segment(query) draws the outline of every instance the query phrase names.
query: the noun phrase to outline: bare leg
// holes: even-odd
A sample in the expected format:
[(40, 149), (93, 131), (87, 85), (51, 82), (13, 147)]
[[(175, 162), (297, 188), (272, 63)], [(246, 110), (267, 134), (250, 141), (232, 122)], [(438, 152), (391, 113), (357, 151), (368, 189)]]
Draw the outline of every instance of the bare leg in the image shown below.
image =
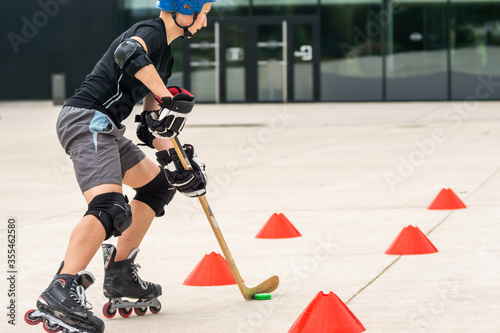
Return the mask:
[[(135, 200), (130, 203), (132, 210), (132, 225), (119, 237), (117, 245), (117, 251), (115, 261), (125, 260), (134, 248), (138, 248), (149, 228), (155, 216), (155, 212), (147, 205), (142, 202)], [(159, 168), (154, 162), (147, 158), (144, 158), (141, 162), (126, 172), (123, 183), (135, 188), (141, 187), (147, 184), (155, 178), (161, 170)]]
[[(76, 274), (87, 267), (91, 260), (99, 249), (106, 236), (106, 233), (100, 221), (94, 215), (88, 215), (83, 217), (73, 230), (69, 242), (64, 259), (64, 266), (60, 274)], [(103, 184), (84, 192), (84, 196), (88, 204), (97, 195), (104, 193), (115, 192), (122, 193), (122, 189), (120, 185), (114, 184)]]
[(134, 200), (130, 203), (132, 210), (133, 221), (131, 226), (118, 238), (117, 247), (117, 253), (114, 261), (120, 261), (126, 259), (133, 249), (138, 248), (149, 228), (155, 216), (155, 212), (147, 205), (139, 201)]

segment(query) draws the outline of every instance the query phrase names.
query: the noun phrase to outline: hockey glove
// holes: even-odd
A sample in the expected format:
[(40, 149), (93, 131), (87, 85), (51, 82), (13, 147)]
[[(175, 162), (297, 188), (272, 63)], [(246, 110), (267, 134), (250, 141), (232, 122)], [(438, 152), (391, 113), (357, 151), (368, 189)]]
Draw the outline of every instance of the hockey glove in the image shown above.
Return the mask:
[(191, 111), (194, 105), (194, 96), (188, 91), (178, 87), (168, 87), (169, 91), (173, 94), (173, 97), (156, 97), (157, 100), (160, 106), (160, 110), (148, 113), (146, 117), (146, 122), (150, 130), (155, 137), (167, 139), (177, 136), (183, 128), (185, 124), (188, 115)]
[(185, 170), (174, 148), (169, 149), (169, 151), (160, 151), (156, 153), (157, 159), (160, 164), (164, 169), (168, 182), (180, 192), (189, 197), (197, 197), (205, 194), (206, 192), (207, 176), (205, 172), (205, 165), (197, 156), (192, 145), (186, 144), (181, 148), (183, 148), (193, 169), (194, 170)]
[(138, 123), (136, 132), (137, 134), (138, 139), (142, 142), (147, 146), (151, 148), (154, 148), (153, 144), (153, 140), (155, 139), (154, 135), (151, 133), (146, 122), (146, 118), (148, 114), (153, 111), (143, 111), (140, 115), (136, 115), (134, 121)]

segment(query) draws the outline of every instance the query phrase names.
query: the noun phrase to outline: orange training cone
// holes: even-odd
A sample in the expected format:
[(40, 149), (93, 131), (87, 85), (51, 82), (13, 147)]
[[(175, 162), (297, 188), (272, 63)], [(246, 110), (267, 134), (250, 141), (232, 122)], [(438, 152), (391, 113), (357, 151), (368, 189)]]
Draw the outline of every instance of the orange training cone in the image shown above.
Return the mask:
[(255, 238), (271, 239), (280, 238), (290, 238), (299, 237), (303, 236), (300, 233), (286, 217), (283, 213), (278, 214), (274, 213), (269, 219), (264, 226), (258, 233)]
[(418, 227), (408, 226), (403, 229), (386, 251), (385, 254), (394, 255), (411, 255), (428, 254), (438, 252), (438, 250), (422, 232)]
[(467, 207), (460, 199), (452, 190), (448, 188), (449, 189), (442, 189), (433, 202), (429, 205), (428, 209), (433, 210), (447, 210), (462, 209)]
[(206, 254), (189, 275), (186, 279), (183, 284), (191, 286), (216, 286), (237, 284), (231, 272), (228, 264), (224, 257), (217, 253), (213, 252), (209, 254)]
[(319, 333), (323, 332), (334, 333), (355, 333), (364, 332), (366, 329), (342, 301), (331, 291), (328, 295), (320, 291), (310, 304), (306, 308), (291, 327), (288, 333)]

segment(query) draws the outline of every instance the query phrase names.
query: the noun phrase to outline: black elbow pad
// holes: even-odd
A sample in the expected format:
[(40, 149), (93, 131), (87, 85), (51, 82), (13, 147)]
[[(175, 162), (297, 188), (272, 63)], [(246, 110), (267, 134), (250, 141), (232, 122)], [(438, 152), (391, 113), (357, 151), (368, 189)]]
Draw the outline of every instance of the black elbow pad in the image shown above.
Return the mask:
[(130, 76), (134, 77), (137, 72), (142, 68), (152, 63), (141, 44), (136, 40), (129, 38), (127, 38), (118, 46), (114, 53), (115, 60), (120, 68), (124, 69)]

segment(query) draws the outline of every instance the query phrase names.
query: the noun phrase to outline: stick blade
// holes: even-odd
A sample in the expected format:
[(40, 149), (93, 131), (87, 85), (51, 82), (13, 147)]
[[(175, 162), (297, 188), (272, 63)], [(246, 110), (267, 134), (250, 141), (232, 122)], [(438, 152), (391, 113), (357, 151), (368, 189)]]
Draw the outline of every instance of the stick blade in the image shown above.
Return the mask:
[(249, 300), (253, 299), (255, 294), (264, 293), (270, 293), (278, 288), (279, 284), (279, 280), (278, 276), (272, 276), (272, 277), (266, 280), (255, 287), (251, 288), (246, 288), (246, 285), (243, 289), (243, 293), (245, 300)]

